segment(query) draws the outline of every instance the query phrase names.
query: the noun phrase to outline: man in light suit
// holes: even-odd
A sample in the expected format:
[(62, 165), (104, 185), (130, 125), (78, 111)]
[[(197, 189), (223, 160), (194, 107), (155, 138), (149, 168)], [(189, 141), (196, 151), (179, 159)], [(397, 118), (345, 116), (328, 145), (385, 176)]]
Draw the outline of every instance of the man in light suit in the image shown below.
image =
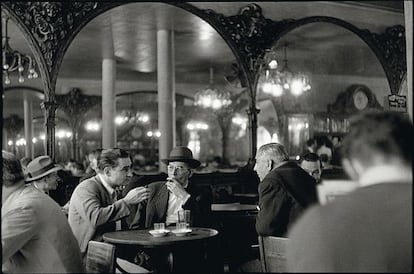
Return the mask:
[(412, 272), (412, 174), (413, 128), (411, 121), (402, 114), (389, 112), (369, 111), (352, 118), (350, 122), (350, 130), (343, 143), (343, 167), (353, 181), (359, 184), (359, 188), (323, 206), (316, 206), (309, 209), (296, 224), (289, 235), (290, 240), (287, 250), (287, 266), (288, 272), (355, 272), (363, 273), (374, 272), (380, 273), (389, 272), (395, 273)]
[(36, 273), (78, 273), (83, 272), (83, 268), (78, 244), (59, 205), (54, 202), (48, 195), (30, 185), (25, 185), (20, 164), (16, 157), (8, 152), (2, 151), (3, 174), (2, 179), (2, 224), (1, 228), (2, 248), (2, 272), (7, 273), (19, 273), (23, 272)]
[(129, 154), (125, 151), (121, 149), (107, 149), (102, 151), (98, 159), (98, 171), (97, 175), (82, 182), (77, 186), (72, 195), (70, 202), (68, 219), (70, 225), (79, 244), (83, 259), (85, 257), (89, 240), (101, 241), (104, 233), (121, 229), (121, 219), (129, 215), (131, 206), (139, 203), (148, 198), (149, 191), (143, 187), (135, 188), (128, 192), (124, 198), (118, 200), (115, 190), (115, 187), (126, 183), (127, 177), (131, 176), (131, 160)]
[(316, 187), (316, 182), (312, 177), (294, 162), (288, 161), (288, 154), (283, 145), (276, 143), (269, 143), (260, 147), (256, 155), (256, 163), (254, 169), (257, 173), (261, 181), (259, 184), (259, 211), (256, 218), (256, 230), (259, 236), (277, 236), (281, 237), (285, 236), (288, 230), (293, 223), (303, 212), (309, 206), (317, 202)]

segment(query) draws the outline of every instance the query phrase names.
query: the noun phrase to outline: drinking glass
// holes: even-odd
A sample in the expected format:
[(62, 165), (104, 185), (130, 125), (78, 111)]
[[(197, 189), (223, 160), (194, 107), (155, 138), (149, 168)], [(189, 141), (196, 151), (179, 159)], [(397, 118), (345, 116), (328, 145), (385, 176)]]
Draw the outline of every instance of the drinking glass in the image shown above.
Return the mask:
[(154, 230), (161, 231), (165, 230), (165, 224), (163, 223), (154, 223)]
[(181, 223), (185, 223), (187, 228), (188, 227), (189, 227), (191, 219), (191, 211), (189, 210), (181, 210), (179, 211), (178, 212), (178, 222)]

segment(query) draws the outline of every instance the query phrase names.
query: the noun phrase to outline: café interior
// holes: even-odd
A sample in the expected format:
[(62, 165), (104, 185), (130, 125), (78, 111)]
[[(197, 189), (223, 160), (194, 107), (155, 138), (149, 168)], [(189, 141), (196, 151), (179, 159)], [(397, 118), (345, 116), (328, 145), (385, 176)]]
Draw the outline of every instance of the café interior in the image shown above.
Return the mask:
[[(13, 153), (19, 158), (33, 158), (47, 154), (63, 167), (70, 161), (80, 162), (86, 169), (87, 154), (94, 149), (116, 147), (125, 149), (131, 154), (134, 174), (147, 178), (149, 183), (167, 171), (161, 162), (175, 145), (187, 146), (202, 164), (195, 172), (192, 182), (211, 190), (217, 217), (215, 227), (224, 240), (221, 270), (235, 272), (244, 260), (259, 257), (258, 241), (254, 226), (259, 178), (252, 169), (257, 148), (266, 143), (277, 142), (285, 146), (292, 160), (297, 160), (305, 150), (307, 140), (314, 138), (328, 140), (327, 144), (333, 151), (347, 133), (351, 116), (365, 109), (372, 108), (405, 112), (412, 118), (412, 15), (403, 1), (329, 1), (203, 2), (5, 2), (1, 2), (2, 34), (2, 65), (3, 69), (2, 94), (3, 120), (2, 149)], [(338, 162), (326, 162), (326, 178), (347, 179)], [(66, 204), (75, 185), (62, 187), (59, 204)], [(243, 205), (238, 209), (230, 209), (235, 205)]]

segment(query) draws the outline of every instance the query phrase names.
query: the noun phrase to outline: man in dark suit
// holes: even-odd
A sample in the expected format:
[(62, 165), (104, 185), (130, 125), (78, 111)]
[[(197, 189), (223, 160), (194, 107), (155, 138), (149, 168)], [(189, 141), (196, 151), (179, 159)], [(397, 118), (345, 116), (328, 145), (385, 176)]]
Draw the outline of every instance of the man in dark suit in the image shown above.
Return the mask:
[(184, 209), (190, 210), (191, 214), (191, 226), (209, 226), (211, 217), (211, 193), (204, 192), (196, 186), (191, 185), (190, 180), (194, 169), (201, 165), (198, 160), (194, 159), (191, 150), (186, 147), (180, 146), (176, 146), (170, 153), (170, 157), (166, 159), (162, 159), (162, 162), (168, 165), (168, 176), (166, 180), (152, 183), (147, 186), (150, 193), (147, 201), (138, 205), (137, 212), (133, 219), (130, 219), (130, 228), (144, 227), (148, 228), (152, 227), (154, 223), (164, 222), (167, 226), (172, 225), (178, 222), (178, 211)]
[(285, 236), (292, 223), (299, 217), (306, 208), (317, 201), (316, 184), (314, 179), (306, 172), (294, 162), (288, 161), (289, 157), (283, 145), (276, 143), (271, 143), (261, 146), (258, 150), (256, 156), (256, 163), (254, 169), (257, 173), (261, 181), (259, 184), (259, 211), (256, 220), (256, 230), (259, 236)]
[(323, 206), (316, 206), (309, 209), (296, 223), (289, 234), (290, 241), (287, 251), (287, 272), (357, 272), (362, 273), (375, 272), (379, 273), (390, 272), (395, 273), (412, 272), (412, 177), (413, 127), (411, 121), (402, 114), (389, 112), (369, 111), (352, 118), (350, 122), (350, 130), (343, 143), (343, 167), (353, 181), (359, 184), (359, 188)]
[(131, 176), (131, 160), (129, 154), (125, 151), (121, 149), (107, 149), (102, 151), (98, 161), (98, 166), (97, 175), (85, 180), (78, 185), (74, 191), (70, 201), (68, 221), (75, 236), (79, 244), (83, 258), (85, 257), (89, 240), (101, 241), (104, 233), (121, 229), (121, 219), (129, 215), (131, 206), (141, 202), (148, 198), (149, 190), (141, 186), (132, 190), (122, 199), (118, 199), (116, 196), (115, 188), (125, 183), (127, 177)]

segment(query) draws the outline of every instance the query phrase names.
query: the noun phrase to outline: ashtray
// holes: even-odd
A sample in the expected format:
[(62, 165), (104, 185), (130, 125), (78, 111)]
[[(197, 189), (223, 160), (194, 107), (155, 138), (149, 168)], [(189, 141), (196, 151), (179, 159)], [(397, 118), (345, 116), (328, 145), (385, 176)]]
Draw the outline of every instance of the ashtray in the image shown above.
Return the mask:
[(150, 230), (149, 233), (154, 237), (163, 237), (167, 235), (170, 231), (166, 229), (162, 230)]
[(173, 233), (177, 236), (184, 236), (193, 231), (191, 230), (193, 229), (181, 229), (179, 230), (175, 229), (177, 230), (172, 230), (172, 234)]

